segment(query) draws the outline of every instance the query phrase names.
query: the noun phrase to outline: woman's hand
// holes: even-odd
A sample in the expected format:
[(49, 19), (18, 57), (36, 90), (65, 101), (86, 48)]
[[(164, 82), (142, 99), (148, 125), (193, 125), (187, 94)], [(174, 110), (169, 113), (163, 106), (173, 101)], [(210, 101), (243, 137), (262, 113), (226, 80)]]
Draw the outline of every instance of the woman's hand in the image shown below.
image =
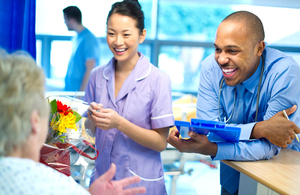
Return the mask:
[(92, 114), (93, 116), (93, 112), (99, 112), (102, 108), (103, 110), (103, 105), (101, 104), (97, 104), (96, 102), (92, 102), (91, 101), (90, 106), (87, 111), (88, 120), (89, 118), (92, 122), (93, 121)]
[(98, 111), (102, 109), (103, 109), (103, 105), (99, 103), (98, 105), (96, 102), (92, 102), (91, 101), (90, 106), (88, 109), (88, 118), (92, 113), (94, 111)]
[(89, 112), (89, 117), (93, 122), (94, 125), (99, 128), (105, 130), (116, 128), (118, 129), (121, 121), (122, 121), (123, 118), (115, 111), (111, 109), (103, 109), (103, 105), (94, 103), (96, 104), (91, 103), (91, 105), (88, 112)]
[(89, 120), (94, 126), (103, 130), (107, 130), (115, 128), (117, 129), (126, 135), (139, 144), (143, 146), (159, 152), (163, 151), (167, 145), (167, 140), (166, 140), (169, 131), (169, 127), (162, 128), (158, 129), (153, 129), (151, 130), (140, 127), (132, 123), (121, 116), (117, 112), (112, 109), (107, 109), (109, 108), (104, 109), (102, 105), (92, 102), (88, 111)]

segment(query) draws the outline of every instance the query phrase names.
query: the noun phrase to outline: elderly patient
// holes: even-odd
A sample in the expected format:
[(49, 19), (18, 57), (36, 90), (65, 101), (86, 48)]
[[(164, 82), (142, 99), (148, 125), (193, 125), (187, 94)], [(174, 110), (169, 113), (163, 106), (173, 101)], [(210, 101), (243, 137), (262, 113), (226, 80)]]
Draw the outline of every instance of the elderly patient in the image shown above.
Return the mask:
[(48, 129), (49, 108), (44, 96), (44, 75), (41, 69), (36, 66), (35, 62), (29, 55), (19, 54), (8, 54), (4, 51), (0, 49), (0, 194), (82, 194), (130, 194), (145, 193), (145, 187), (124, 189), (122, 188), (141, 180), (137, 177), (131, 177), (116, 181), (111, 181), (116, 171), (116, 167), (113, 163), (109, 170), (93, 183), (87, 191), (70, 178), (42, 164), (38, 163), (40, 150), (45, 141)]

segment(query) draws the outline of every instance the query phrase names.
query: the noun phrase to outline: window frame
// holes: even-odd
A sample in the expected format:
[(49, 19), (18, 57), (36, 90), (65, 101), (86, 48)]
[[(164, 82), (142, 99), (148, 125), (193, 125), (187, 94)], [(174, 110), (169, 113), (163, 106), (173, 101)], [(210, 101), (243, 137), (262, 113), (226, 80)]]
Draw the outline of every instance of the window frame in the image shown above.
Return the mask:
[[(214, 42), (193, 41), (173, 40), (162, 40), (158, 39), (158, 15), (159, 11), (158, 0), (154, 0), (152, 6), (152, 17), (153, 21), (151, 21), (152, 25), (152, 36), (154, 34), (154, 38), (146, 38), (143, 44), (150, 45), (151, 51), (150, 62), (156, 66), (158, 66), (159, 57), (160, 51), (161, 46), (169, 46), (192, 47), (214, 48)], [(51, 56), (51, 41), (71, 41), (72, 36), (54, 35), (47, 35), (37, 34), (36, 39), (41, 41), (41, 65), (45, 72), (46, 78), (51, 78), (51, 72), (50, 70), (51, 66), (50, 62)], [(283, 52), (287, 52), (300, 53), (300, 46), (289, 46), (275, 45), (271, 44), (265, 46), (272, 48), (277, 49)], [(196, 95), (197, 93), (195, 88), (195, 92), (187, 91), (180, 91), (172, 90), (176, 92), (188, 93)], [(106, 43), (106, 37), (97, 37), (101, 43)]]

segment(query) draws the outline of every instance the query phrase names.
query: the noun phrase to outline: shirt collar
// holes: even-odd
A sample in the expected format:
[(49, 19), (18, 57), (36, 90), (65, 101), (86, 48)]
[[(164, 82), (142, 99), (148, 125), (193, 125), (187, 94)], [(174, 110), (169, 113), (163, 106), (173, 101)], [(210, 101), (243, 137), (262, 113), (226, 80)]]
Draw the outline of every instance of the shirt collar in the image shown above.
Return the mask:
[(259, 82), (260, 76), (262, 69), (261, 71), (262, 66), (262, 56), (258, 67), (253, 75), (245, 81), (243, 82), (242, 83), (246, 89), (252, 93), (254, 93), (254, 91)]
[[(138, 81), (142, 80), (148, 76), (150, 74), (151, 70), (151, 65), (149, 61), (147, 59), (142, 53), (138, 52), (139, 56), (140, 56), (135, 66), (130, 75), (130, 77), (134, 76), (134, 80)], [(103, 77), (107, 80), (112, 80), (114, 77), (116, 60), (113, 57), (110, 62), (108, 64), (104, 69), (103, 73)]]
[(86, 31), (88, 31), (87, 28), (84, 27), (82, 30), (82, 32), (81, 30), (78, 34), (77, 32), (78, 36), (83, 36), (81, 35), (85, 34)]

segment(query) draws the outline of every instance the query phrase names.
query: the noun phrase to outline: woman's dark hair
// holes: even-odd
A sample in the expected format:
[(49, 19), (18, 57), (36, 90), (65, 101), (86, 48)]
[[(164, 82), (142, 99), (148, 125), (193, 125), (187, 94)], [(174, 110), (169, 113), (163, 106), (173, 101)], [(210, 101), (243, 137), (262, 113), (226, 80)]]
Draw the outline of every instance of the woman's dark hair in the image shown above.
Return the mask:
[(117, 13), (121, 15), (127, 16), (132, 18), (137, 21), (137, 25), (136, 27), (142, 32), (144, 28), (144, 14), (142, 10), (141, 6), (138, 1), (139, 0), (125, 0), (121, 2), (117, 2), (113, 4), (107, 18), (107, 24), (109, 19), (112, 14)]

